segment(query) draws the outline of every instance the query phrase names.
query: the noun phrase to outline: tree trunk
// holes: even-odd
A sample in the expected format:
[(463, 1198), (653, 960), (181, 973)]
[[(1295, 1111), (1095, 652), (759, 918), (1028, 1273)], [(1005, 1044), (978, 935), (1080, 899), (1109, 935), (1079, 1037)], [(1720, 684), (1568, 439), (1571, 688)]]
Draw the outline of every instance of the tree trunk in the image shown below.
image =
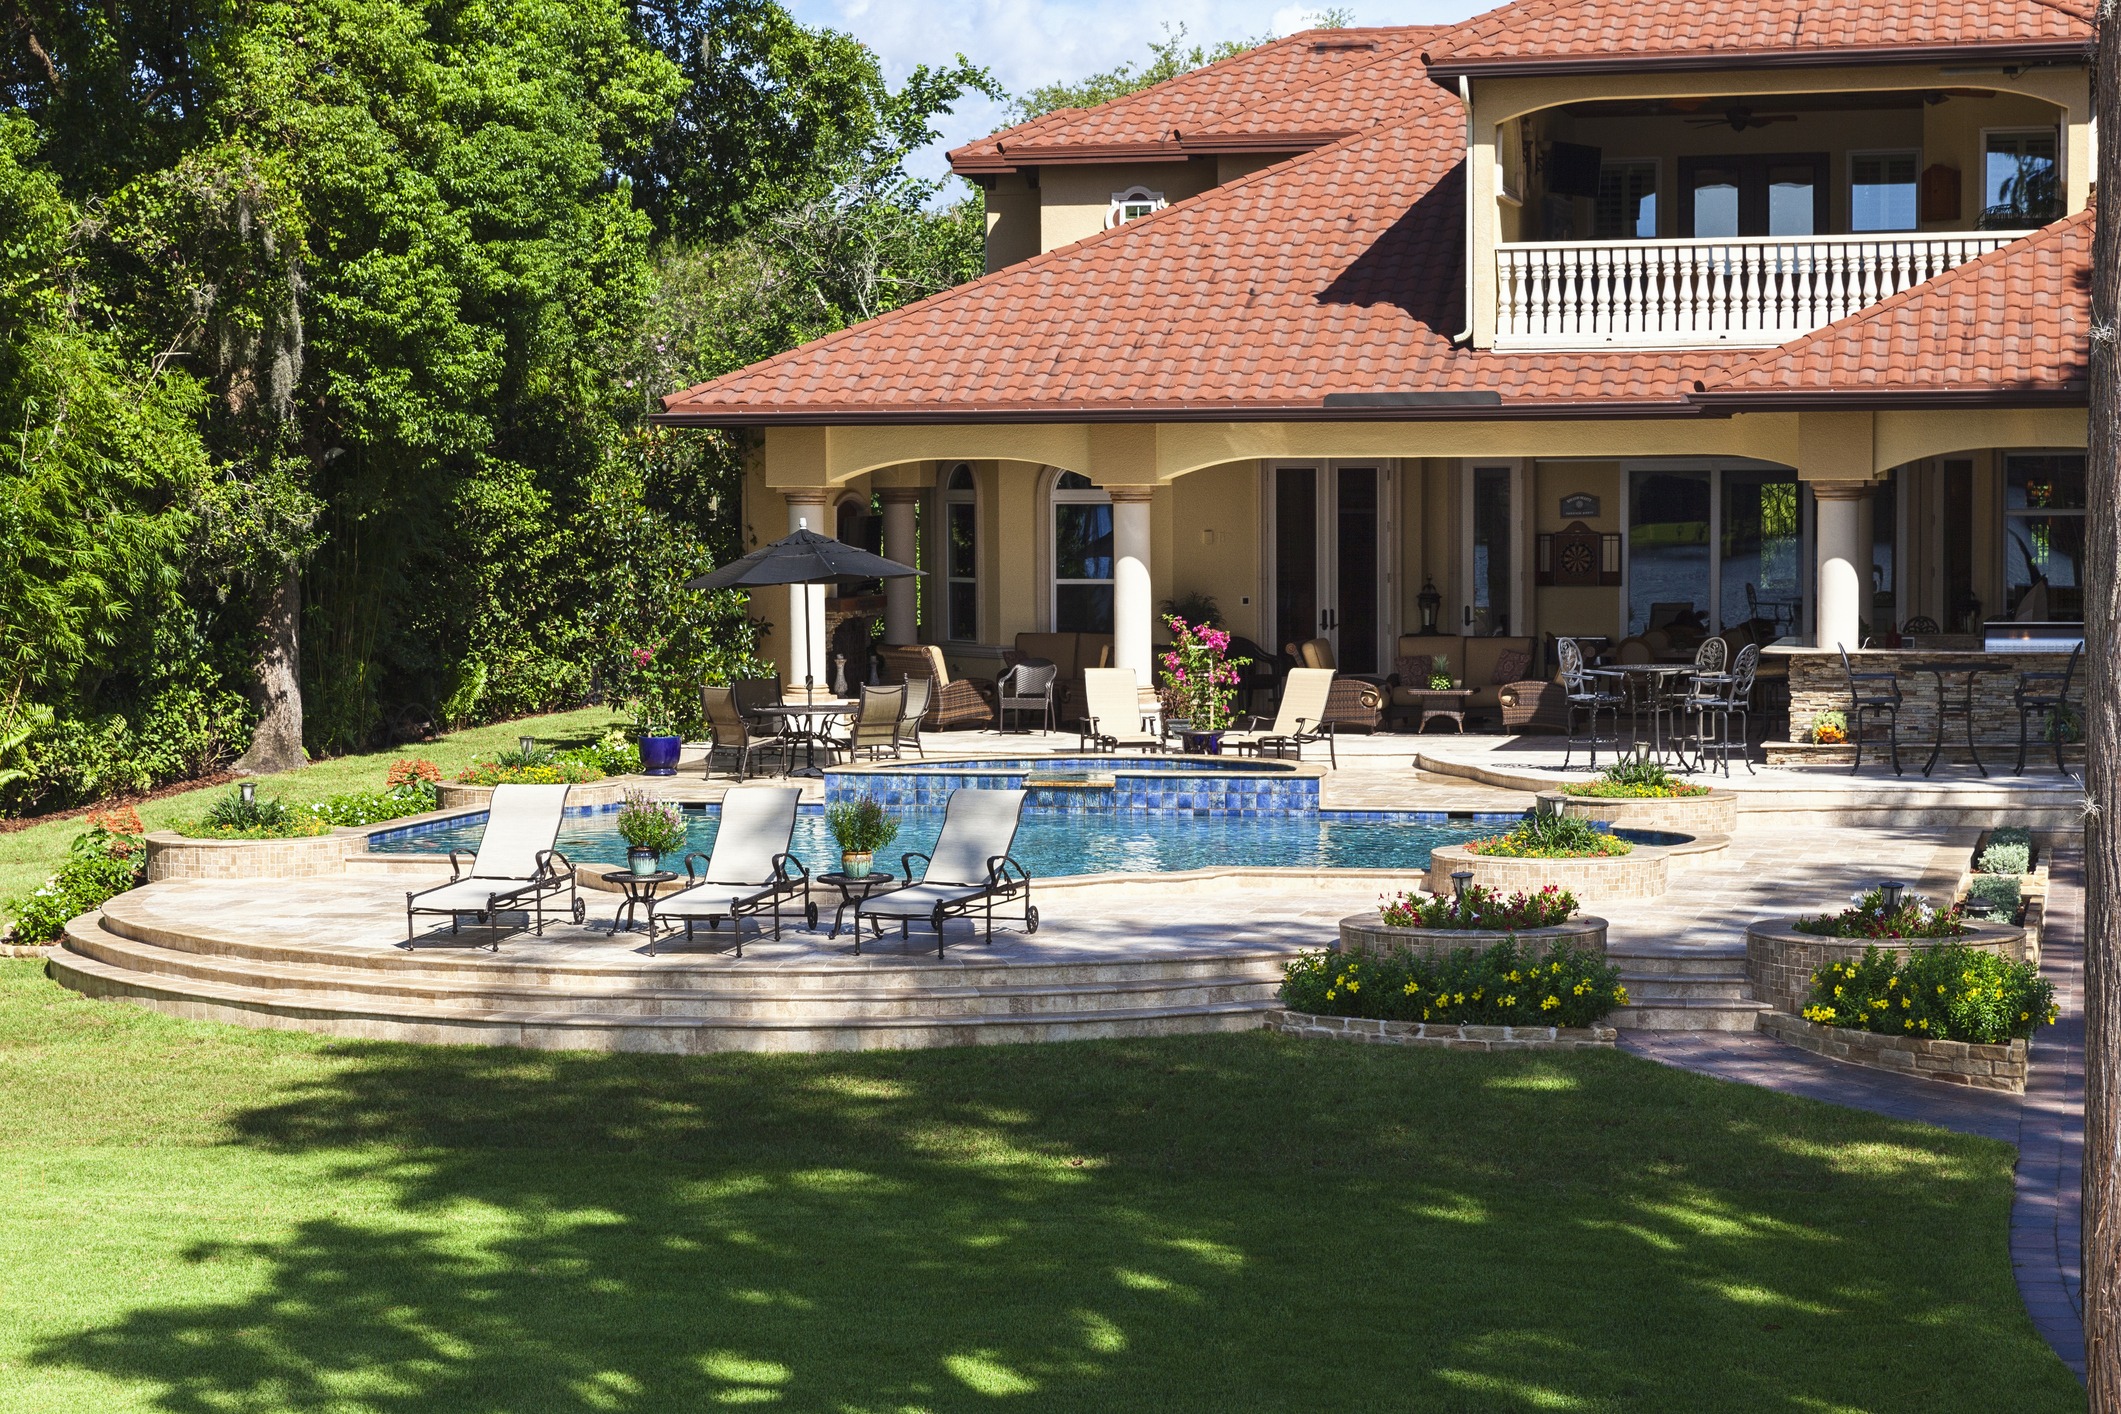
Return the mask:
[[(2117, 309), (2121, 309), (2121, 232), (2112, 198), (2121, 198), (2121, 140), (2099, 143), (2096, 228), (2093, 249), (2084, 607), (2086, 636), (2085, 1004), (2086, 1122), (2082, 1180), (2083, 1290), (2089, 1408), (2096, 1414), (2121, 1414), (2121, 1162), (2115, 1151), (2121, 1143), (2121, 911), (2121, 819), (2117, 819), (2116, 772), (2121, 769), (2121, 658), (2116, 658), (2117, 554), (2121, 546), (2121, 386), (2117, 386)], [(2095, 64), (2094, 107), (2099, 131), (2111, 137), (2121, 131), (2121, 29), (2101, 24)]]
[(290, 570), (274, 591), (262, 623), (267, 638), (257, 661), (254, 694), (261, 715), (250, 748), (231, 768), (238, 774), (267, 774), (300, 768), (306, 761), (303, 745), (303, 711), (299, 680), (299, 641), (300, 587), (298, 574)]

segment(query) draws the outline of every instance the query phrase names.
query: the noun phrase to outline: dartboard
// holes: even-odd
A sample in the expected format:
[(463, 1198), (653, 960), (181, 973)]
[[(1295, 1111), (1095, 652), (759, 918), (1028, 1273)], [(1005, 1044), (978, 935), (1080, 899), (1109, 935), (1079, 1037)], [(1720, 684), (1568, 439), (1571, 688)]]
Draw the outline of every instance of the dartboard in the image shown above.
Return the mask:
[(1559, 567), (1564, 574), (1572, 578), (1586, 577), (1593, 572), (1593, 547), (1581, 540), (1570, 540), (1558, 548)]

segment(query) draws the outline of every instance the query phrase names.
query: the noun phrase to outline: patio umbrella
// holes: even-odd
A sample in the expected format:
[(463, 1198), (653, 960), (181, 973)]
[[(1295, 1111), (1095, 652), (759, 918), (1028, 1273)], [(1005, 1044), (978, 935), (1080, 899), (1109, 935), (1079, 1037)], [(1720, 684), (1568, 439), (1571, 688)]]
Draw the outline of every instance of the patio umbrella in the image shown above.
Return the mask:
[[(913, 576), (922, 572), (838, 540), (801, 528), (782, 539), (760, 548), (728, 564), (685, 582), (688, 589), (752, 588), (829, 583), (843, 579), (880, 579)], [(805, 701), (811, 700), (813, 683), (807, 651), (802, 652), (805, 669)], [(805, 633), (809, 613), (801, 614)]]

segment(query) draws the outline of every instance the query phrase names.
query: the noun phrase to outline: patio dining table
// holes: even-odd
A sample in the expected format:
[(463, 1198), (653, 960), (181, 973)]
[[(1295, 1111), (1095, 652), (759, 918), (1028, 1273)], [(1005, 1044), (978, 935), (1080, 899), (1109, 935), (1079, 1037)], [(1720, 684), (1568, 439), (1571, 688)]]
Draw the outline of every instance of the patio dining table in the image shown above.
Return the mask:
[(789, 753), (790, 774), (822, 774), (815, 761), (816, 747), (824, 745), (829, 753), (835, 744), (832, 728), (838, 722), (854, 714), (859, 709), (859, 702), (850, 699), (821, 698), (809, 701), (785, 700), (762, 708), (762, 715), (783, 718), (786, 722), (786, 736), (804, 747), (805, 767), (800, 773), (793, 770), (793, 752)]
[(1629, 704), (1631, 737), (1640, 744), (1639, 715), (1647, 705), (1651, 726), (1651, 746), (1653, 759), (1661, 763), (1666, 762), (1666, 743), (1663, 736), (1661, 703), (1671, 679), (1691, 676), (1695, 670), (1691, 663), (1642, 663), (1638, 664), (1616, 664), (1584, 669), (1586, 676), (1605, 677), (1620, 684)]

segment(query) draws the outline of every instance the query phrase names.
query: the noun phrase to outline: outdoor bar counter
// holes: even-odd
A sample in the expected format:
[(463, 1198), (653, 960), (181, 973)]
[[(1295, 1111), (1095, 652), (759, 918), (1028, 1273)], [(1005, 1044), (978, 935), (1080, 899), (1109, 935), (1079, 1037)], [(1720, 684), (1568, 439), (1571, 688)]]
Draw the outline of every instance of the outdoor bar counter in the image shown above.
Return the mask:
[[(2022, 672), (2062, 673), (2082, 635), (2081, 624), (1995, 624), (1984, 634), (1912, 635), (1895, 647), (1854, 650), (1848, 655), (1856, 673), (1894, 672), (1903, 698), (1899, 713), (1899, 738), (1903, 759), (1918, 745), (1917, 764), (1936, 735), (1939, 679), (1929, 665), (1950, 666), (1943, 679), (1954, 710), (1965, 700), (1967, 670), (1979, 669), (1973, 680), (1973, 725), (1982, 760), (1988, 767), (2010, 769), (2015, 763), (2020, 721), (2014, 699)], [(1849, 712), (1849, 684), (1839, 651), (1787, 638), (1763, 649), (1763, 658), (1780, 658), (1788, 664), (1791, 742), (1808, 742), (1815, 717), (1825, 711)], [(2028, 769), (2043, 760), (2051, 771), (2053, 756), (2037, 717), (2028, 723)], [(1946, 752), (1963, 758), (1967, 726), (1954, 712), (1945, 730)], [(2081, 719), (2085, 676), (2080, 662), (2068, 690), (2068, 700)], [(2035, 690), (2051, 694), (2051, 682)], [(1883, 746), (1882, 727), (1873, 741)]]

